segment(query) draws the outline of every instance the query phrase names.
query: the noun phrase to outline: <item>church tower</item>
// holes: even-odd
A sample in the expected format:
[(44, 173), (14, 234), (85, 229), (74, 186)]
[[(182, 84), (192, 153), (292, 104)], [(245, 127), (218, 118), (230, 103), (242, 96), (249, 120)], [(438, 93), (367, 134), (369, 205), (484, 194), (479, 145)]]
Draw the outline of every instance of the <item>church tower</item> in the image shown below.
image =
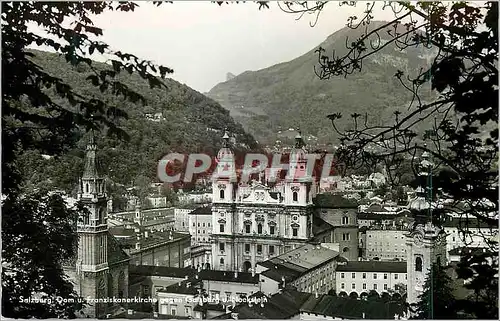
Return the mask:
[[(79, 183), (79, 188), (78, 199), (82, 201), (88, 211), (87, 213), (82, 213), (77, 224), (78, 242), (77, 263), (79, 295), (83, 297), (98, 298), (102, 298), (107, 297), (108, 252), (107, 197), (106, 193), (105, 180), (101, 172), (100, 165), (97, 156), (97, 148), (93, 131), (90, 131), (90, 136), (86, 151), (84, 171)], [(86, 312), (90, 317), (99, 317), (106, 314), (105, 303), (101, 303), (97, 304), (92, 302), (87, 305)]]
[(212, 265), (216, 269), (221, 270), (232, 269), (236, 268), (237, 264), (234, 254), (235, 249), (232, 237), (234, 228), (234, 203), (236, 196), (237, 189), (235, 159), (234, 154), (231, 147), (229, 134), (225, 128), (223, 138), (223, 145), (217, 155), (217, 165), (213, 176), (212, 187), (213, 196), (212, 201), (212, 254), (214, 261)]
[(406, 237), (407, 253), (407, 283), (408, 303), (412, 304), (418, 302), (418, 297), (423, 291), (423, 287), (424, 283), (429, 276), (429, 272), (433, 263), (438, 263), (442, 265), (446, 265), (446, 239), (444, 229), (433, 224), (432, 213), (433, 208), (432, 197), (432, 169), (433, 165), (430, 161), (428, 152), (424, 152), (421, 157), (421, 161), (417, 169), (418, 175), (418, 186), (416, 190), (416, 196), (410, 201), (409, 208), (412, 213), (414, 221), (408, 232)]
[(312, 217), (311, 210), (313, 192), (312, 187), (312, 168), (307, 169), (307, 153), (303, 139), (299, 129), (295, 139), (295, 145), (290, 154), (289, 163), (289, 167), (287, 175), (285, 179), (284, 190), (285, 205), (289, 214), (288, 217), (289, 219), (285, 228), (285, 236), (294, 239), (309, 239), (312, 235)]

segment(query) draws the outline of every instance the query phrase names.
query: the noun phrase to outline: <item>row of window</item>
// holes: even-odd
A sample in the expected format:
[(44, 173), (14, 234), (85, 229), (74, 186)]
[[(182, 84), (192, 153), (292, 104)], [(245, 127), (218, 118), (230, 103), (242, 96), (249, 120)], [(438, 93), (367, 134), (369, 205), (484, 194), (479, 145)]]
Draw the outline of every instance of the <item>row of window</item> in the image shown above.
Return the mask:
[[(256, 246), (257, 254), (261, 254), (263, 249), (263, 248), (262, 244), (257, 244)], [(268, 245), (269, 253), (271, 255), (275, 253), (275, 249), (274, 245)], [(251, 248), (250, 244), (244, 244), (244, 250), (246, 253), (250, 253)], [(225, 243), (219, 243), (219, 250), (222, 252), (226, 251), (225, 250)]]
[[(292, 198), (293, 202), (298, 202), (298, 192), (293, 192), (292, 194)], [(219, 198), (221, 199), (225, 199), (225, 191), (221, 189), (219, 192)], [(307, 202), (308, 200), (308, 194), (307, 196)]]
[[(209, 227), (212, 225), (209, 223), (205, 223), (207, 224), (203, 223), (201, 225), (203, 226), (200, 226), (200, 224), (198, 221), (197, 226), (200, 227), (205, 227), (207, 225), (207, 227)], [(196, 223), (194, 221), (192, 226), (195, 227), (196, 227)], [(183, 225), (184, 227), (184, 223), (183, 221)]]
[[(354, 283), (351, 284), (351, 289), (354, 290), (356, 289), (356, 284)], [(362, 284), (362, 289), (365, 290), (367, 289), (367, 284), (365, 283)], [(378, 286), (377, 284), (373, 284), (373, 290), (378, 290)], [(384, 290), (388, 290), (388, 284), (384, 284), (383, 287)], [(345, 283), (341, 283), (341, 289), (345, 289)]]
[[(263, 234), (263, 227), (261, 223), (257, 224), (257, 234)], [(269, 234), (271, 235), (275, 235), (276, 232), (275, 227), (276, 226), (269, 226)], [(251, 232), (251, 225), (249, 224), (245, 224), (245, 233), (250, 234)], [(292, 228), (292, 236), (296, 237), (297, 235), (298, 237), (298, 228)], [(220, 233), (224, 233), (225, 231), (225, 224), (220, 224), (220, 228), (219, 229)]]
[[(356, 278), (356, 272), (352, 272), (354, 273), (351, 273), (351, 278), (354, 279)], [(366, 279), (367, 277), (367, 273), (362, 273), (362, 279)], [(388, 273), (384, 273), (383, 275), (383, 279), (388, 279)], [(398, 280), (399, 277), (397, 273), (394, 273), (394, 279), (397, 280)], [(341, 279), (345, 278), (345, 273), (342, 272), (340, 275), (340, 277)], [(373, 279), (377, 280), (377, 273), (373, 273)], [(406, 278), (406, 275), (405, 276)]]

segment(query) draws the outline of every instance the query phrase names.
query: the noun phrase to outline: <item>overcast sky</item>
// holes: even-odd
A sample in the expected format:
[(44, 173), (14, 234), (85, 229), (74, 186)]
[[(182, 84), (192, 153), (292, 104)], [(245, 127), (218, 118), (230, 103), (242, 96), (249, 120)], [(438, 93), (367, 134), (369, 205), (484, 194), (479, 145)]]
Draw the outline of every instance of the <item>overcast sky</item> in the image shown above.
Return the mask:
[[(366, 7), (365, 3), (359, 2), (356, 8), (341, 6), (336, 2), (329, 3), (326, 7), (315, 27), (309, 25), (315, 18), (311, 15), (306, 15), (297, 21), (298, 16), (281, 11), (275, 2), (270, 4), (270, 9), (258, 10), (258, 5), (252, 2), (219, 6), (209, 1), (179, 1), (157, 7), (145, 2), (139, 2), (140, 6), (135, 12), (108, 12), (97, 17), (94, 22), (105, 31), (102, 39), (114, 49), (131, 53), (174, 69), (173, 78), (201, 92), (206, 92), (218, 83), (225, 80), (228, 71), (236, 75), (247, 70), (257, 70), (298, 57), (324, 41), (329, 35), (345, 26), (348, 17), (356, 14), (360, 17), (362, 12)], [(384, 12), (375, 18), (382, 21), (384, 17), (390, 17), (389, 12)]]

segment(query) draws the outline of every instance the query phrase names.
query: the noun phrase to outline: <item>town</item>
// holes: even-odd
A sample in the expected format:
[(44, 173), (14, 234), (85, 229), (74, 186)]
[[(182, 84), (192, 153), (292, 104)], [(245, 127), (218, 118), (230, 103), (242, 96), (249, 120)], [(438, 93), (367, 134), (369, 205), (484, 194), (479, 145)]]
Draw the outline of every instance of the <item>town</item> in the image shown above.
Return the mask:
[[(451, 274), (464, 251), (491, 251), (487, 241), (498, 238), (498, 231), (469, 218), (469, 234), (463, 236), (459, 229), (461, 214), (450, 210), (441, 226), (433, 225), (432, 210), (446, 207), (454, 201), (443, 197), (430, 201), (427, 197), (425, 183), (415, 188), (405, 187), (403, 199), (396, 200), (383, 188), (387, 183), (385, 173), (373, 173), (367, 176), (333, 177), (323, 181), (310, 180), (306, 177), (285, 180), (271, 187), (267, 185), (264, 173), (247, 184), (232, 182), (229, 177), (218, 175), (212, 182), (200, 180), (201, 190), (193, 193), (178, 191), (179, 205), (173, 208), (159, 191), (163, 183), (152, 183), (151, 188), (158, 191), (148, 196), (149, 208), (144, 208), (136, 196), (128, 196), (127, 211), (113, 212), (112, 200), (106, 197), (105, 169), (99, 167), (94, 133), (91, 131), (86, 151), (85, 169), (81, 176), (78, 198), (65, 197), (69, 205), (81, 200), (90, 211), (90, 216), (80, 218), (78, 224), (79, 247), (77, 257), (64, 271), (70, 276), (79, 295), (87, 299), (86, 316), (104, 318), (160, 318), (164, 317), (206, 319), (254, 319), (335, 319), (354, 318), (405, 319), (410, 315), (404, 303), (415, 303), (423, 288), (427, 272), (435, 261), (447, 267)], [(307, 148), (299, 132), (291, 149), (290, 167), (304, 168)], [(218, 155), (217, 171), (235, 164), (228, 136), (223, 135), (223, 146)], [(418, 173), (423, 177), (431, 174), (432, 163), (427, 152), (419, 156)], [(467, 295), (463, 280), (454, 279), (454, 290), (459, 297)], [(99, 298), (111, 298), (103, 304)]]

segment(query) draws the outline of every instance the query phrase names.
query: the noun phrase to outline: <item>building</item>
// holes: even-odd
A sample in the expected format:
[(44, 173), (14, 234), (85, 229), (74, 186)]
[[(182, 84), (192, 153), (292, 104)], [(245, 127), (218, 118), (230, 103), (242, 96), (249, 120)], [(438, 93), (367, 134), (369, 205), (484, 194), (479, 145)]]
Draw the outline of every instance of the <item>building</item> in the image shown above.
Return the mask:
[(359, 231), (357, 219), (357, 203), (353, 200), (344, 198), (340, 195), (318, 195), (315, 201), (316, 205), (316, 211), (315, 216), (319, 218), (330, 225), (332, 229), (327, 231), (318, 241), (325, 243), (333, 243), (338, 244), (342, 256), (349, 260), (358, 260), (359, 254), (359, 246), (358, 233)]
[(218, 270), (239, 271), (248, 271), (255, 268), (257, 263), (265, 260), (272, 256), (284, 253), (302, 245), (312, 237), (312, 198), (314, 194), (312, 187), (312, 178), (307, 176), (304, 144), (301, 135), (297, 135), (295, 148), (291, 154), (291, 160), (289, 165), (293, 170), (284, 183), (272, 188), (266, 181), (266, 177), (262, 177), (261, 182), (253, 181), (249, 184), (238, 184), (234, 159), (234, 155), (229, 145), (229, 136), (227, 132), (223, 136), (224, 142), (223, 148), (219, 151), (215, 178), (213, 182), (212, 225), (212, 249), (213, 267)]
[[(447, 254), (454, 249), (461, 248), (489, 248), (488, 240), (498, 237), (498, 227), (493, 228), (485, 223), (480, 222), (477, 218), (457, 217), (448, 216), (443, 223), (444, 230), (446, 233)], [(466, 229), (466, 233), (461, 232)]]
[[(107, 221), (107, 199), (105, 179), (97, 155), (97, 147), (93, 131), (91, 131), (85, 154), (84, 171), (79, 183), (78, 199), (83, 202), (88, 212), (82, 213), (77, 222), (78, 246), (77, 255), (65, 265), (65, 272), (73, 283), (74, 289), (81, 297), (93, 299), (99, 298), (103, 299), (111, 297), (128, 298), (128, 265), (130, 258), (119, 246), (117, 240), (109, 233)], [(126, 307), (122, 303), (98, 303), (91, 301), (84, 307), (83, 316), (95, 318), (118, 314)]]
[(191, 242), (192, 246), (203, 245), (207, 245), (211, 244), (212, 224), (212, 211), (211, 207), (200, 207), (188, 213), (188, 219), (189, 233), (191, 236)]
[(373, 226), (365, 230), (364, 243), (362, 247), (365, 253), (364, 258), (371, 260), (378, 260), (389, 261), (393, 260), (402, 261), (406, 261), (407, 256), (406, 251), (406, 231), (397, 227), (392, 226), (382, 226)]
[(279, 289), (289, 285), (295, 287), (298, 291), (325, 294), (335, 289), (335, 272), (338, 262), (345, 262), (344, 258), (339, 256), (339, 253), (319, 245), (307, 244), (276, 257), (257, 264), (257, 273), (259, 273), (262, 285), (262, 291), (265, 293), (276, 293)]
[(191, 205), (184, 205), (186, 206), (179, 207), (174, 209), (174, 229), (175, 231), (184, 232), (189, 232), (189, 219), (188, 214), (196, 208), (195, 206)]
[(167, 198), (163, 196), (149, 196), (151, 197), (147, 197), (146, 199), (150, 204), (152, 208), (162, 208), (167, 207), (168, 201), (167, 203)]
[[(372, 289), (381, 295), (384, 291), (388, 293), (402, 289), (406, 290), (407, 276), (407, 266), (406, 262), (392, 262), (370, 261), (350, 261), (345, 264), (337, 266), (336, 273), (336, 288), (337, 294), (341, 296), (360, 297), (367, 295)], [(402, 295), (405, 293), (399, 293)]]
[(190, 318), (194, 318), (197, 316), (201, 319), (200, 315), (195, 315), (194, 308), (200, 304), (202, 286), (201, 282), (194, 282), (191, 280), (184, 280), (170, 285), (163, 289), (157, 291), (158, 309), (158, 314), (162, 315), (166, 315), (176, 318), (174, 319)]
[(265, 295), (262, 293), (256, 293), (251, 297), (252, 303), (243, 303), (236, 306), (229, 312), (218, 317), (215, 319), (273, 319), (316, 320), (364, 319), (406, 319), (407, 310), (403, 304), (396, 302), (369, 301), (326, 295), (319, 295), (301, 292), (288, 288), (280, 292), (272, 295)]
[(151, 265), (173, 267), (186, 267), (191, 265), (190, 254), (190, 234), (174, 232), (172, 230), (154, 231), (144, 228), (135, 227), (134, 229), (119, 227), (117, 228), (112, 228), (111, 231), (115, 236), (123, 250), (128, 253), (131, 259), (131, 264), (140, 265)]

